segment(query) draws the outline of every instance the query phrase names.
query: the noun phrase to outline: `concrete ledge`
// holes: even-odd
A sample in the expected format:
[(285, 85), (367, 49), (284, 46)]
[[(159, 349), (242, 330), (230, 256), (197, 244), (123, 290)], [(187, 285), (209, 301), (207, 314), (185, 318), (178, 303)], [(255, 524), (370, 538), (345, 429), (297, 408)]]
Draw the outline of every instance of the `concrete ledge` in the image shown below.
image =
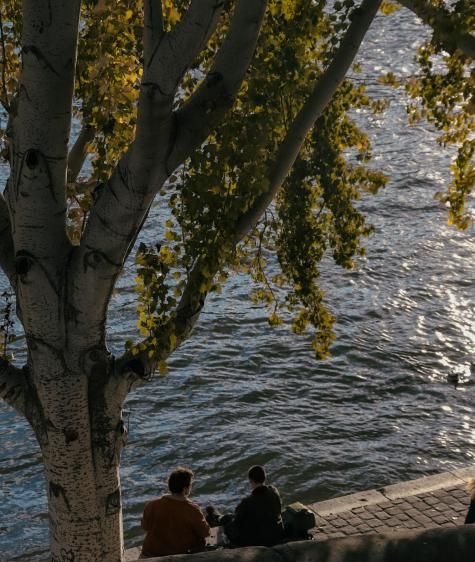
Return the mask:
[(384, 487), (378, 489), (385, 497), (391, 500), (407, 497), (433, 491), (442, 488), (463, 487), (466, 481), (450, 472), (445, 473), (424, 477), (414, 480)]
[(369, 491), (359, 492), (354, 494), (343, 496), (309, 505), (308, 507), (318, 515), (323, 516), (340, 513), (346, 511), (359, 507), (363, 507), (389, 501), (379, 490), (367, 490)]
[(475, 465), (474, 465), (467, 467), (450, 471), (450, 473), (454, 475), (456, 477), (461, 479), (465, 482), (467, 482), (471, 479), (475, 478)]
[(221, 550), (187, 555), (170, 556), (147, 559), (151, 562), (280, 562), (343, 562), (412, 562), (473, 562), (475, 549), (475, 526), (468, 525), (454, 528), (439, 528), (421, 532), (361, 535), (342, 539), (333, 539), (321, 542), (309, 541), (290, 543), (272, 548), (260, 547)]
[(406, 497), (412, 496), (445, 488), (463, 487), (471, 478), (475, 478), (475, 465), (439, 474), (438, 474), (379, 488), (375, 490), (369, 490), (335, 498), (315, 503), (308, 506), (317, 514), (323, 517), (348, 511), (358, 507), (364, 507)]

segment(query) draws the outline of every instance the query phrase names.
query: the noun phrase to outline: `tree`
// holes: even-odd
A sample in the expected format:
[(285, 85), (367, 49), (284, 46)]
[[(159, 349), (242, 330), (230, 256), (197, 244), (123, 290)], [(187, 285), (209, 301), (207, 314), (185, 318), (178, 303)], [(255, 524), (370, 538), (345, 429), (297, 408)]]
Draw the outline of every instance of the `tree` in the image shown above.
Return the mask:
[[(30, 422), (43, 454), (49, 509), (51, 560), (117, 562), (123, 551), (119, 473), (120, 453), (127, 439), (121, 409), (129, 390), (166, 370), (165, 359), (189, 336), (210, 291), (218, 291), (232, 269), (245, 270), (259, 286), (253, 297), (270, 305), (269, 324), (278, 324), (289, 313), (295, 333), (314, 327), (313, 347), (318, 357), (325, 357), (332, 340), (332, 318), (318, 286), (319, 262), (328, 251), (342, 267), (352, 267), (354, 257), (364, 252), (361, 239), (371, 231), (354, 204), (363, 191), (375, 192), (387, 179), (369, 166), (370, 143), (347, 112), (356, 107), (385, 108), (346, 76), (363, 39), (380, 6), (387, 14), (398, 7), (376, 0), (335, 2), (332, 6), (307, 0), (144, 0), (23, 0), (5, 0), (0, 8), (1, 100), (9, 119), (2, 133), (10, 175), (0, 206), (0, 264), (16, 294), (17, 314), (25, 331), (28, 359), (23, 369), (12, 364), (4, 347), (0, 368), (0, 396)], [(471, 2), (461, 0), (449, 6), (427, 0), (402, 0), (402, 4), (417, 13), (433, 30), (433, 37), (419, 52), (421, 72), (404, 86), (414, 98), (410, 118), (429, 118), (441, 131), (441, 142), (458, 144), (453, 183), (441, 198), (450, 204), (450, 220), (463, 228), (470, 223), (463, 206), (473, 186), (473, 76), (467, 71), (475, 53), (474, 14)], [(140, 244), (136, 254), (140, 342), (127, 341), (124, 355), (113, 358), (106, 345), (105, 319), (114, 286), (154, 201), (170, 211), (157, 230), (157, 245)], [(270, 276), (264, 257), (271, 254), (278, 258), (279, 272)], [(72, 123), (81, 126), (73, 144), (69, 143)], [(399, 88), (396, 76), (384, 78)]]

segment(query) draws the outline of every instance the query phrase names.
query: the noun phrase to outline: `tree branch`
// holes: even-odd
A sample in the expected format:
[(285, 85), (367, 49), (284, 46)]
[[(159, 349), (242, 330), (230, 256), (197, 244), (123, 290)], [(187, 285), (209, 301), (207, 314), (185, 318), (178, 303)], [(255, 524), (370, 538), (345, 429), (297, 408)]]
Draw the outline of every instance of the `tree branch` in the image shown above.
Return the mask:
[(77, 138), (75, 143), (71, 149), (68, 156), (68, 166), (67, 179), (68, 183), (74, 182), (77, 178), (87, 157), (87, 147), (93, 140), (95, 135), (95, 131), (93, 127), (86, 125), (82, 127), (82, 128)]
[(24, 370), (16, 368), (3, 358), (0, 358), (0, 398), (24, 416), (26, 415), (26, 404), (27, 384)]
[(16, 278), (14, 260), (14, 248), (11, 224), (8, 208), (3, 195), (0, 195), (0, 266), (8, 278), (12, 287), (16, 287)]
[(68, 338), (80, 349), (85, 350), (103, 340), (104, 334), (104, 321), (109, 300), (116, 280), (150, 207), (154, 193), (147, 190), (148, 184), (132, 176), (129, 167), (129, 159), (126, 155), (118, 164), (110, 179), (105, 184), (98, 187), (93, 194), (95, 201), (79, 246), (74, 249), (71, 257), (67, 283), (69, 313), (68, 317)]
[(168, 168), (172, 170), (185, 160), (193, 150), (203, 142), (233, 103), (236, 93), (241, 85), (254, 53), (268, 0), (239, 0), (233, 15), (229, 31), (217, 55), (210, 71), (200, 86), (180, 110), (176, 113), (177, 129), (177, 139), (167, 163)]
[[(352, 21), (332, 61), (317, 83), (311, 95), (298, 114), (291, 126), (279, 149), (269, 174), (270, 184), (269, 190), (256, 200), (255, 204), (237, 222), (233, 239), (221, 242), (231, 250), (257, 223), (268, 206), (272, 201), (293, 165), (307, 134), (332, 98), (336, 90), (343, 80), (357, 53), (365, 35), (379, 8), (381, 0), (363, 0), (362, 5), (352, 14)], [(162, 329), (166, 332), (171, 331), (176, 337), (174, 348), (164, 350), (158, 359), (150, 360), (146, 351), (135, 356), (126, 352), (117, 362), (118, 369), (134, 386), (147, 380), (155, 370), (158, 360), (163, 360), (188, 337), (202, 310), (207, 293), (202, 291), (202, 285), (207, 286), (222, 264), (217, 262), (210, 263), (206, 256), (202, 256), (195, 263), (177, 309), (176, 314)]]
[(66, 231), (66, 183), (68, 144), (71, 126), (72, 106), (81, 0), (23, 0), (22, 41), (22, 63), (17, 108), (12, 119), (10, 150), (12, 173), (8, 188), (8, 197), (15, 251), (15, 264), (18, 275), (17, 301), (22, 313), (23, 325), (28, 336), (41, 337), (51, 345), (59, 345), (63, 338), (63, 312), (59, 304), (64, 278), (63, 274), (71, 247)]
[(164, 34), (164, 28), (162, 4), (161, 0), (144, 0), (144, 59), (147, 65), (151, 57), (154, 48), (161, 40)]
[(159, 350), (158, 356), (150, 358), (148, 353), (149, 347), (135, 355), (128, 351), (123, 354), (116, 362), (115, 373), (119, 380), (127, 381), (126, 386), (127, 392), (149, 380), (153, 375), (159, 362), (165, 360), (188, 338), (200, 315), (203, 308), (205, 299), (207, 294), (200, 291), (201, 284), (209, 280), (203, 274), (206, 257), (200, 257), (191, 272), (188, 281), (176, 310), (175, 315), (166, 322), (161, 328), (164, 333), (176, 336), (173, 345)]
[[(25, 153), (30, 149), (44, 154), (47, 159), (51, 177), (51, 185), (55, 199), (58, 203), (56, 213), (65, 208), (65, 183), (67, 163), (67, 143), (70, 132), (79, 19), (80, 0), (72, 0), (66, 3), (61, 0), (50, 0), (46, 3), (35, 0), (24, 0), (23, 7), (22, 51), (22, 65), (18, 101), (18, 113), (13, 122), (14, 178), (18, 177), (18, 168)], [(61, 247), (61, 241), (66, 242), (66, 233), (61, 236), (58, 228), (56, 247)], [(61, 228), (64, 232), (64, 216), (54, 220), (61, 223)]]
[(461, 28), (461, 22), (450, 12), (444, 7), (440, 6), (436, 6), (425, 0), (398, 0), (400, 4), (412, 11), (427, 25), (433, 29), (436, 37), (450, 53), (456, 48), (463, 52), (469, 58), (473, 60), (475, 57), (475, 37), (466, 29)]
[(22, 319), (25, 331), (30, 336), (39, 336), (56, 345), (62, 338), (61, 311), (58, 302), (63, 277), (62, 272), (71, 246), (65, 232), (66, 206), (65, 186), (67, 163), (67, 146), (70, 132), (80, 7), (80, 0), (51, 0), (45, 1), (23, 0), (22, 63), (19, 89), (14, 111), (11, 112), (11, 141), (9, 145), (12, 172), (8, 187), (8, 198), (15, 252), (15, 266), (18, 276), (17, 291), (17, 303), (23, 314)]
[[(136, 137), (127, 154), (122, 158), (108, 182), (98, 191), (79, 248), (75, 249), (72, 257), (68, 291), (72, 315), (68, 334), (71, 338), (84, 340), (81, 344), (86, 350), (104, 332), (103, 318), (117, 277), (143, 223), (155, 195), (171, 172), (166, 167), (166, 157), (175, 139), (175, 121), (172, 110), (174, 97), (183, 74), (192, 63), (215, 27), (223, 6), (220, 0), (194, 0), (182, 20), (168, 34), (164, 34), (149, 54), (142, 81), (138, 109)], [(146, 9), (146, 38), (148, 51), (157, 31), (156, 23), (151, 21), (154, 3)]]
[(268, 175), (269, 181), (269, 187), (267, 191), (258, 197), (250, 209), (237, 220), (233, 243), (237, 243), (254, 228), (277, 193), (294, 163), (304, 142), (306, 137), (344, 79), (349, 68), (353, 62), (362, 41), (379, 8), (381, 0), (363, 0), (361, 6), (355, 10), (351, 16), (352, 20), (330, 64), (316, 84), (312, 93), (295, 118), (279, 148)]
[[(235, 10), (228, 34), (218, 54), (207, 78), (178, 114), (177, 119), (181, 124), (181, 148), (175, 151), (167, 167), (171, 170), (175, 169), (200, 142), (205, 139), (216, 122), (221, 119), (241, 84), (255, 49), (267, 2), (266, 0), (240, 0)], [(127, 381), (127, 391), (147, 380), (154, 372), (158, 361), (166, 359), (188, 336), (199, 317), (206, 295), (196, 289), (201, 286), (203, 258), (198, 260), (194, 267), (177, 309), (176, 314), (162, 329), (176, 336), (175, 344), (172, 349), (163, 350), (159, 358), (149, 359), (147, 352), (136, 355), (126, 352), (117, 360), (115, 372), (119, 379)], [(202, 107), (207, 104), (215, 104), (211, 111), (205, 112)], [(189, 120), (194, 121), (195, 129), (190, 131)]]
[[(164, 93), (171, 95), (175, 93), (180, 80), (199, 54), (215, 29), (224, 6), (223, 0), (192, 0), (191, 4), (181, 20), (180, 20), (169, 33), (160, 33), (157, 24), (153, 19), (153, 6), (147, 6), (145, 13), (145, 73), (145, 81), (154, 81)], [(156, 5), (156, 0), (152, 2)]]

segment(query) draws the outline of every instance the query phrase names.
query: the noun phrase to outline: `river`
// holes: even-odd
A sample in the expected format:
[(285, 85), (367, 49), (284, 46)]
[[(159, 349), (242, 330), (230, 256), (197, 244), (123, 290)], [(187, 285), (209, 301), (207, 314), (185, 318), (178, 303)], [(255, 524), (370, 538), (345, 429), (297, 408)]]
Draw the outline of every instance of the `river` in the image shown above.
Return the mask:
[[(371, 91), (391, 100), (391, 107), (383, 116), (359, 115), (374, 143), (374, 163), (393, 178), (378, 196), (365, 198), (360, 205), (376, 228), (367, 244), (368, 254), (353, 272), (342, 271), (327, 261), (322, 275), (330, 307), (338, 319), (337, 336), (330, 361), (318, 362), (312, 357), (308, 338), (292, 335), (286, 326), (269, 329), (264, 310), (249, 303), (247, 279), (233, 277), (221, 295), (210, 298), (193, 336), (171, 359), (169, 376), (157, 379), (132, 394), (126, 405), (130, 441), (122, 457), (122, 476), (126, 546), (141, 544), (139, 523), (144, 501), (163, 491), (167, 472), (178, 464), (190, 465), (197, 474), (193, 494), (199, 503), (231, 507), (246, 490), (245, 473), (250, 464), (265, 463), (272, 482), (278, 486), (285, 502), (297, 499), (312, 502), (462, 466), (475, 462), (475, 265), (474, 226), (462, 233), (447, 225), (446, 210), (432, 197), (447, 184), (452, 151), (437, 147), (434, 130), (424, 124), (407, 126), (403, 95), (377, 83), (377, 75), (390, 70), (407, 75), (413, 73), (412, 56), (425, 31), (417, 19), (404, 10), (391, 17), (379, 17), (370, 31), (360, 56), (364, 79)], [(47, 516), (40, 454), (28, 425), (0, 403), (0, 560), (46, 560)], [(118, 351), (135, 326), (133, 271), (129, 264), (118, 289), (109, 318), (111, 349)], [(461, 381), (457, 388), (446, 381), (449, 373), (457, 373)], [(144, 236), (153, 238), (155, 209)]]

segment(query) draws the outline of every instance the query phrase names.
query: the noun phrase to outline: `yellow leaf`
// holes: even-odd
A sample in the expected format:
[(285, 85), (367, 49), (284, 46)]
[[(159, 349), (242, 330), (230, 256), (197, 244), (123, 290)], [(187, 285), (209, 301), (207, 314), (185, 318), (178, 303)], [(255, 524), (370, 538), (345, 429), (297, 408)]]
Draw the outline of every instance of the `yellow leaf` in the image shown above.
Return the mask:
[(168, 372), (168, 367), (165, 361), (160, 361), (159, 366), (159, 370), (160, 376), (165, 376)]

